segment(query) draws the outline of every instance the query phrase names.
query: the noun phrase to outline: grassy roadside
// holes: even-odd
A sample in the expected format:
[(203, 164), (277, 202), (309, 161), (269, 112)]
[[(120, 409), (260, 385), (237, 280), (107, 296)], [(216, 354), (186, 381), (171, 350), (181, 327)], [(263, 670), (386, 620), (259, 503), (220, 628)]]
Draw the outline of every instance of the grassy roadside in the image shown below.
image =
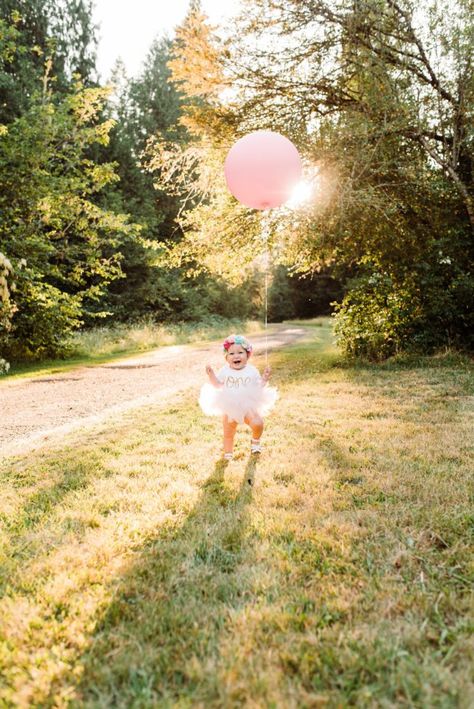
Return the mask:
[(270, 357), (281, 399), (265, 433), (266, 451), (259, 461), (248, 457), (248, 435), (243, 429), (238, 433), (237, 458), (226, 467), (218, 459), (220, 432), (218, 422), (201, 417), (194, 392), (181, 396), (172, 407), (144, 409), (90, 432), (74, 435), (62, 446), (4, 464), (0, 472), (0, 511), (2, 523), (1, 597), (1, 706), (171, 707), (250, 706), (261, 707), (472, 707), (472, 573), (472, 397), (474, 378), (467, 362), (425, 361), (422, 366), (351, 367), (343, 363), (332, 346), (329, 327), (313, 327), (304, 342)]
[(0, 377), (0, 384), (4, 381), (32, 376), (47, 375), (59, 372), (65, 372), (80, 366), (91, 366), (135, 356), (160, 347), (187, 344), (198, 344), (226, 336), (230, 331), (240, 330), (248, 332), (256, 332), (262, 329), (262, 324), (256, 321), (218, 320), (214, 322), (202, 323), (180, 323), (173, 325), (164, 325), (149, 323), (130, 325), (120, 324), (113, 327), (94, 328), (90, 330), (76, 333), (71, 339), (69, 345), (70, 354), (65, 358), (48, 360), (40, 362), (13, 363), (7, 376)]

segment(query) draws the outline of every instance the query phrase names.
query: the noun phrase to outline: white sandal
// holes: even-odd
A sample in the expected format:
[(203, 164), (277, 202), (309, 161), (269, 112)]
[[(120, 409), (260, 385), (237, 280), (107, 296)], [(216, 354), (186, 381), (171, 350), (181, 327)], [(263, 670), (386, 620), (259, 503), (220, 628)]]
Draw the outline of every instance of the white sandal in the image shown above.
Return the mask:
[(251, 442), (251, 453), (254, 454), (260, 454), (262, 451), (262, 446), (260, 440), (261, 439), (253, 439), (252, 437)]
[(233, 453), (231, 452), (229, 453), (224, 453), (223, 458), (225, 460), (232, 460), (233, 458)]

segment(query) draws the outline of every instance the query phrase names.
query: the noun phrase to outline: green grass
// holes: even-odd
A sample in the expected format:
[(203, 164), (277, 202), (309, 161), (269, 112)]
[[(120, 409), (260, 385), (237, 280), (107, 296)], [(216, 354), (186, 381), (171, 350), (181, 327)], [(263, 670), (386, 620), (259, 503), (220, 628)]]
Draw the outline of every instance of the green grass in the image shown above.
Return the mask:
[(351, 367), (336, 353), (328, 325), (308, 327), (307, 340), (269, 357), (281, 398), (264, 434), (267, 448), (259, 461), (248, 457), (248, 432), (238, 429), (237, 458), (226, 467), (219, 459), (220, 423), (200, 415), (194, 391), (183, 395), (171, 406), (148, 408), (71, 437), (62, 444), (4, 464), (1, 471), (2, 564), (0, 706), (83, 707), (468, 707), (473, 705), (472, 664), (472, 474), (474, 459), (472, 440), (473, 372), (467, 360), (430, 360), (386, 366)]
[(8, 375), (0, 378), (0, 384), (7, 379), (51, 374), (70, 370), (76, 367), (98, 365), (126, 357), (130, 357), (164, 346), (201, 343), (209, 340), (227, 336), (231, 331), (240, 330), (250, 332), (256, 332), (263, 329), (262, 324), (254, 321), (226, 320), (218, 318), (214, 321), (195, 323), (160, 324), (148, 322), (99, 327), (77, 332), (70, 339), (68, 346), (68, 355), (60, 359), (52, 359), (35, 362), (24, 362), (12, 363)]

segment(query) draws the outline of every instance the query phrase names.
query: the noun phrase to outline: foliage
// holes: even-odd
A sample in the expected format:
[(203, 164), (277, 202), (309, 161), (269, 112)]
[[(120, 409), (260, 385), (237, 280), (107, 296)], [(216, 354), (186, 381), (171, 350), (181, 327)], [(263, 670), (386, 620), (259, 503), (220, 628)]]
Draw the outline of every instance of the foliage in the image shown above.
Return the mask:
[(162, 262), (163, 247), (161, 242), (170, 238), (176, 229), (174, 219), (179, 207), (178, 201), (154, 190), (153, 178), (142, 166), (141, 154), (148, 139), (158, 130), (173, 130), (179, 110), (178, 94), (167, 83), (166, 61), (169, 57), (169, 40), (161, 39), (153, 44), (147, 56), (141, 76), (129, 80), (123, 65), (118, 61), (111, 78), (116, 92), (108, 113), (115, 119), (110, 135), (110, 142), (101, 152), (101, 158), (116, 162), (119, 181), (102, 192), (101, 203), (104, 207), (129, 213), (141, 226), (141, 239), (133, 235), (121, 241), (120, 250), (123, 257), (121, 277), (109, 287), (106, 300), (107, 309), (121, 320), (132, 320), (145, 315), (153, 316), (156, 320), (169, 319), (175, 305), (185, 298), (181, 275), (167, 268)]
[[(474, 322), (472, 311), (474, 241), (473, 68), (474, 24), (470, 0), (452, 0), (449, 14), (438, 0), (423, 0), (416, 8), (410, 0), (251, 0), (228, 28), (212, 28), (198, 0), (194, 0), (174, 39), (158, 38), (151, 47), (140, 76), (130, 80), (118, 64), (113, 77), (117, 95), (106, 104), (105, 93), (89, 94), (89, 115), (78, 130), (70, 103), (78, 76), (84, 93), (94, 80), (95, 35), (90, 0), (4, 0), (0, 14), (0, 163), (4, 208), (0, 247), (12, 266), (18, 289), (13, 291), (12, 272), (3, 273), (10, 300), (2, 302), (3, 347), (8, 339), (11, 353), (36, 355), (60, 349), (61, 334), (81, 324), (92, 326), (99, 317), (128, 321), (144, 316), (163, 321), (199, 320), (210, 315), (253, 317), (263, 312), (262, 259), (268, 248), (271, 254), (270, 319), (329, 312), (336, 300), (339, 340), (348, 353), (380, 359), (405, 349), (432, 350), (441, 347), (473, 347)], [(277, 130), (291, 138), (303, 155), (306, 177), (313, 185), (313, 198), (308, 203), (263, 214), (242, 207), (227, 191), (222, 166), (229, 147), (243, 134), (262, 127)]]
[(295, 316), (295, 309), (292, 297), (292, 292), (287, 273), (285, 267), (281, 266), (274, 269), (272, 276), (271, 284), (268, 290), (268, 322), (278, 322), (289, 319)]
[(306, 318), (331, 314), (334, 302), (341, 299), (342, 295), (341, 284), (335, 277), (332, 268), (324, 268), (319, 271), (304, 277), (300, 274), (291, 273), (286, 266), (280, 265), (271, 269), (268, 293), (268, 322), (278, 322), (295, 317)]
[[(68, 334), (80, 325), (92, 326), (98, 317), (131, 321), (144, 316), (167, 322), (182, 320), (202, 321), (211, 313), (223, 317), (252, 317), (259, 309), (259, 294), (248, 295), (255, 283), (250, 272), (235, 286), (197, 266), (196, 262), (172, 263), (166, 258), (170, 246), (182, 239), (182, 232), (174, 221), (182, 206), (180, 197), (155, 190), (158, 174), (144, 170), (142, 154), (150, 138), (158, 133), (163, 140), (189, 142), (189, 130), (177, 121), (182, 113), (181, 93), (169, 83), (172, 43), (165, 37), (153, 43), (140, 76), (130, 81), (118, 65), (113, 78), (118, 93), (112, 102), (106, 89), (87, 89), (81, 82), (71, 85), (72, 66), (79, 56), (92, 57), (93, 36), (87, 31), (91, 21), (84, 4), (54, 6), (43, 0), (33, 0), (22, 5), (23, 14), (3, 11), (1, 56), (9, 93), (8, 104), (12, 109), (0, 153), (2, 197), (1, 245), (15, 269), (16, 289), (7, 318), (5, 299), (2, 350), (15, 358), (52, 356), (64, 350)], [(73, 46), (73, 29), (66, 31), (63, 44), (58, 43), (56, 29), (68, 20), (78, 30), (82, 27), (82, 41)], [(35, 37), (38, 44), (32, 59), (29, 47)], [(14, 96), (22, 97), (17, 106)]]
[(96, 29), (92, 20), (92, 0), (2, 0), (0, 7), (0, 21), (4, 29), (0, 31), (0, 38), (15, 32), (15, 51), (10, 51), (7, 62), (0, 67), (0, 123), (9, 122), (28, 109), (32, 95), (39, 90), (43, 82), (45, 64), (50, 63), (49, 71), (56, 91), (63, 93), (68, 92), (74, 79), (80, 78), (87, 85), (93, 81), (95, 70)]
[[(472, 103), (474, 74), (471, 58), (474, 26), (465, 1), (455, 2), (449, 22), (440, 3), (425, 3), (415, 12), (409, 0), (349, 2), (259, 0), (248, 5), (220, 53), (213, 53), (217, 67), (211, 77), (221, 76), (235, 90), (232, 100), (209, 90), (197, 91), (198, 81), (190, 85), (185, 76), (201, 48), (206, 24), (195, 13), (195, 27), (173, 68), (185, 91), (197, 93), (191, 116), (198, 143), (187, 151), (187, 177), (194, 175), (194, 209), (186, 215), (186, 249), (213, 269), (226, 268), (235, 274), (261, 247), (261, 224), (256, 214), (239, 208), (228, 198), (221, 174), (223, 157), (230, 139), (255, 128), (273, 128), (287, 134), (300, 149), (315, 187), (314, 202), (298, 210), (280, 209), (265, 218), (265, 229), (277, 260), (297, 272), (310, 274), (329, 267), (356, 285), (339, 310), (339, 318), (351, 309), (339, 331), (347, 349), (380, 357), (401, 347), (431, 348), (448, 344), (472, 347), (472, 320), (465, 303), (472, 290), (473, 239), (473, 207)], [(373, 318), (370, 327), (364, 317), (367, 300), (372, 299)], [(224, 267), (218, 255), (227, 249), (233, 252)], [(400, 301), (414, 304), (399, 316)], [(394, 297), (387, 299), (386, 282), (394, 289)], [(162, 155), (172, 159), (172, 150)], [(375, 338), (373, 328), (382, 328)]]
[[(407, 280), (398, 284), (388, 273), (373, 272), (369, 275), (362, 275), (350, 283), (348, 291), (341, 304), (337, 306), (336, 333), (347, 354), (379, 360), (406, 350), (429, 352), (444, 346), (474, 346), (472, 335), (472, 315), (470, 307), (474, 293), (472, 280), (461, 274), (458, 279), (443, 273), (425, 262), (421, 264), (419, 281)], [(421, 281), (423, 288), (417, 287)]]
[(183, 112), (181, 92), (169, 82), (171, 72), (168, 64), (174, 47), (169, 39), (162, 38), (154, 42), (146, 58), (142, 72), (136, 79), (128, 80), (122, 66), (117, 65), (113, 78), (117, 88), (117, 97), (113, 113), (117, 121), (111, 132), (111, 140), (105, 151), (107, 158), (117, 161), (120, 182), (108, 188), (102, 202), (128, 212), (142, 225), (141, 239), (132, 237), (122, 241), (120, 248), (123, 258), (123, 276), (109, 286), (106, 302), (111, 313), (120, 320), (131, 321), (144, 315), (159, 321), (187, 320), (198, 321), (212, 314), (228, 317), (252, 317), (255, 312), (252, 302), (245, 299), (245, 284), (241, 284), (241, 292), (202, 269), (198, 269), (192, 260), (184, 264), (168, 258), (169, 251), (182, 240), (182, 228), (175, 220), (183, 210), (181, 195), (159, 189), (160, 169), (151, 172), (145, 169), (143, 154), (149, 141), (159, 140), (184, 147), (189, 144), (189, 131), (180, 121)]
[[(327, 321), (306, 326), (306, 339), (269, 356), (274, 379), (282, 393), (277, 415), (268, 418), (262, 458), (250, 459), (248, 431), (237, 431), (237, 458), (225, 468), (219, 460), (220, 422), (197, 417), (195, 393), (203, 374), (197, 372), (194, 390), (74, 435), (2, 464), (0, 474), (3, 555), (0, 560), (2, 680), (0, 702), (7, 706), (150, 707), (384, 707), (453, 709), (473, 704), (472, 600), (472, 420), (458, 412), (471, 410), (474, 381), (468, 358), (427, 358), (413, 365), (348, 365), (334, 348)], [(153, 368), (141, 372), (152, 380)]]
[(236, 284), (242, 281), (243, 269), (249, 274), (255, 266), (254, 258), (264, 251), (260, 221), (256, 215), (240, 207), (227, 191), (222, 168), (225, 156), (235, 137), (234, 116), (230, 105), (223, 105), (221, 94), (231, 83), (222, 72), (222, 59), (225, 53), (225, 47), (211, 27), (198, 2), (193, 2), (182, 26), (177, 29), (170, 62), (171, 80), (183, 95), (180, 125), (186, 130), (186, 139), (168, 141), (165, 136), (158, 136), (148, 144), (148, 168), (155, 176), (156, 184), (159, 189), (178, 196), (183, 201), (183, 208), (177, 218), (184, 237), (170, 250), (170, 262), (195, 271), (207, 270)]
[[(443, 3), (423, 1), (416, 9), (410, 0), (365, 0), (355, 3), (350, 0), (339, 0), (329, 3), (324, 0), (258, 0), (248, 4), (241, 21), (244, 32), (238, 34), (233, 61), (238, 60), (242, 68), (239, 77), (247, 102), (243, 107), (244, 111), (252, 110), (261, 120), (272, 114), (275, 120), (295, 131), (290, 118), (295, 114), (304, 120), (303, 129), (316, 128), (353, 116), (368, 124), (364, 135), (376, 145), (376, 140), (419, 148), (430, 163), (435, 163), (458, 191), (472, 225), (472, 192), (474, 67), (472, 60), (474, 30), (471, 2), (464, 0), (454, 0), (448, 16)], [(268, 52), (252, 51), (248, 40), (263, 32), (275, 39)], [(279, 103), (281, 110), (275, 116), (275, 106)]]
[(120, 274), (120, 256), (115, 247), (121, 234), (131, 234), (135, 229), (124, 216), (99, 208), (94, 202), (94, 196), (107, 184), (117, 179), (112, 164), (96, 164), (86, 156), (90, 145), (107, 143), (111, 122), (96, 121), (107, 94), (104, 89), (86, 89), (79, 82), (72, 93), (58, 101), (46, 94), (39, 98), (24, 115), (12, 122), (0, 143), (0, 243), (15, 272), (15, 289), (11, 297), (15, 311), (11, 320), (11, 329), (2, 336), (2, 350), (14, 355), (35, 357), (56, 354), (61, 351), (64, 336), (80, 324), (86, 311), (100, 317), (102, 309), (95, 307), (106, 285)]
[(12, 285), (9, 281), (11, 280), (13, 271), (12, 265), (8, 258), (6, 258), (4, 254), (0, 252), (0, 326), (4, 328), (10, 328), (11, 318), (14, 311), (14, 307), (11, 301), (10, 292)]

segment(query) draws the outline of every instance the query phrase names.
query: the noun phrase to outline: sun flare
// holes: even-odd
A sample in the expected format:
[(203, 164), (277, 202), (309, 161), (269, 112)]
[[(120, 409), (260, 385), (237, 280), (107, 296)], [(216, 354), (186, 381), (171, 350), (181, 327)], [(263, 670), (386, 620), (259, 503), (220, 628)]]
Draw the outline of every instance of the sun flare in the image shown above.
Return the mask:
[(292, 192), (290, 197), (285, 206), (294, 209), (299, 207), (305, 203), (310, 201), (314, 191), (314, 184), (306, 181), (301, 181), (296, 184)]

